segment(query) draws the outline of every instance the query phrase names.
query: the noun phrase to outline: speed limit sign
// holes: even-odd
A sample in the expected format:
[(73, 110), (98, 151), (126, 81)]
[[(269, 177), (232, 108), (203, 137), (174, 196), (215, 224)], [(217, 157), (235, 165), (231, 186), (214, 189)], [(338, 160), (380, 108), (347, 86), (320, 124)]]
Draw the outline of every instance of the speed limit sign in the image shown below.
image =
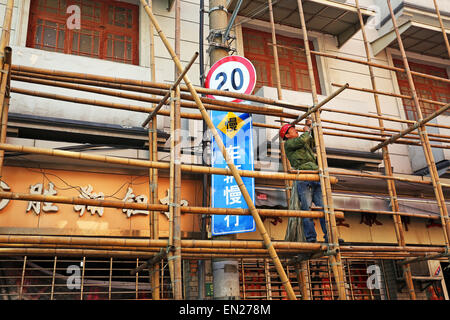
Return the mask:
[[(221, 59), (214, 64), (209, 71), (206, 78), (205, 83), (206, 88), (226, 91), (247, 94), (251, 94), (255, 87), (256, 81), (256, 72), (252, 63), (246, 58), (239, 56), (228, 56)], [(231, 102), (239, 102), (243, 100), (231, 97), (227, 97), (211, 95), (208, 95), (209, 98)]]

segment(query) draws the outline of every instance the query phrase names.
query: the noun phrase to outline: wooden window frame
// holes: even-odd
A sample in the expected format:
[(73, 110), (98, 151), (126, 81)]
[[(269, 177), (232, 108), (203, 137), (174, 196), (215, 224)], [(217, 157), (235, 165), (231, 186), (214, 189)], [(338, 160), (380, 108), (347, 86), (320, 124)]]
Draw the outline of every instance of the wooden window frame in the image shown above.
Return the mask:
[[(66, 27), (67, 19), (72, 15), (65, 12), (68, 6), (79, 4), (80, 0), (67, 0), (65, 9), (59, 13), (63, 12), (66, 14), (54, 14), (40, 9), (39, 4), (39, 0), (31, 0), (30, 10), (29, 27), (27, 38), (27, 47), (36, 48), (38, 45), (35, 40), (39, 19), (65, 25), (65, 29), (64, 51), (50, 50), (47, 51), (60, 52), (67, 54), (78, 55), (101, 59), (109, 61), (120, 62), (128, 64), (139, 65), (139, 6), (112, 0), (96, 0), (91, 2), (100, 3), (100, 23), (81, 18), (81, 30), (71, 30)], [(93, 31), (99, 33), (99, 50), (98, 54), (90, 54), (79, 52), (77, 47), (76, 51), (73, 46), (73, 42), (74, 34), (78, 33), (85, 30)], [(112, 58), (107, 56), (107, 45), (108, 35), (131, 37), (131, 55), (130, 59)], [(109, 5), (122, 8), (131, 9), (132, 15), (132, 29), (126, 29), (126, 27), (118, 27), (108, 23), (108, 9)], [(124, 44), (124, 52), (127, 50), (126, 44)], [(39, 48), (43, 50), (47, 49)]]
[[(284, 49), (279, 47), (278, 52), (281, 77), (283, 77), (282, 70), (284, 68), (288, 68), (292, 71), (290, 77), (291, 86), (282, 83), (282, 89), (297, 91), (310, 92), (309, 82), (308, 67), (306, 61), (302, 62), (296, 61), (295, 56), (299, 55), (301, 51), (299, 50)], [(265, 68), (267, 81), (264, 81), (264, 85), (272, 87), (276, 87), (276, 76), (272, 72), (272, 66), (274, 66), (273, 49), (270, 43), (272, 43), (272, 38), (271, 33), (269, 33), (253, 29), (243, 28), (242, 32), (243, 36), (244, 48), (245, 46), (245, 36), (252, 35), (263, 36), (265, 45), (263, 49), (262, 53), (257, 53), (245, 51), (244, 53), (247, 58), (254, 63), (256, 68), (258, 69), (257, 64), (263, 63)], [(277, 35), (277, 44), (288, 43), (292, 47), (304, 47), (304, 43), (303, 39), (293, 38)], [(320, 81), (317, 64), (315, 57), (312, 57), (313, 68), (317, 93), (321, 95), (321, 90)], [(308, 78), (307, 88), (304, 87), (296, 78), (296, 71), (305, 71)], [(261, 80), (257, 75), (257, 85), (256, 89), (260, 88)], [(309, 41), (310, 49), (314, 50), (313, 42)], [(287, 55), (287, 59), (282, 57), (283, 55)]]
[[(413, 76), (414, 86), (415, 86), (418, 97), (441, 102), (448, 103), (450, 102), (450, 84), (422, 77)], [(448, 74), (445, 68), (413, 62), (408, 62), (409, 65), (412, 71), (416, 71), (445, 78), (448, 78)], [(402, 99), (405, 114), (407, 119), (417, 121), (418, 119), (417, 113), (412, 99)], [(410, 96), (412, 95), (408, 81), (405, 73), (396, 72), (399, 89), (401, 94)], [(421, 102), (420, 103), (421, 110), (424, 118), (440, 108), (440, 105)], [(393, 59), (394, 66), (403, 68), (403, 62), (399, 59)], [(450, 116), (450, 112), (447, 111), (444, 115)], [(428, 96), (424, 96), (421, 92), (426, 92)], [(443, 97), (447, 97), (447, 101), (443, 101)]]

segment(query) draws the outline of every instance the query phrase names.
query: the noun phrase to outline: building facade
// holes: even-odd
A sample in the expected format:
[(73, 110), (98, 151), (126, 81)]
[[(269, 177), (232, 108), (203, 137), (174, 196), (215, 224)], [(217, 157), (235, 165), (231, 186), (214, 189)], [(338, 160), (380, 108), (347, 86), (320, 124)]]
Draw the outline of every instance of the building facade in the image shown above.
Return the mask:
[[(12, 49), (11, 97), (8, 116), (6, 144), (128, 159), (129, 164), (15, 151), (5, 151), (1, 185), (4, 192), (148, 204), (152, 188), (156, 188), (158, 205), (169, 205), (170, 174), (168, 169), (160, 169), (156, 187), (150, 180), (148, 168), (132, 163), (149, 159), (149, 130), (141, 126), (149, 113), (130, 111), (155, 105), (168, 88), (176, 79), (175, 65), (147, 15), (142, 2), (135, 0), (16, 0), (14, 4), (9, 45)], [(359, 1), (371, 54), (371, 62), (388, 68), (373, 68), (381, 112), (378, 116), (368, 65), (365, 46), (355, 1), (302, 0), (312, 59), (312, 71), (319, 100), (324, 99), (346, 83), (351, 86), (322, 108), (321, 115), (328, 165), (338, 179), (332, 190), (335, 209), (344, 213), (344, 218), (337, 220), (337, 228), (346, 245), (396, 247), (398, 243), (388, 185), (385, 179), (373, 179), (366, 175), (382, 175), (385, 164), (381, 151), (369, 151), (386, 138), (405, 129), (421, 118), (414, 106), (401, 52), (386, 0)], [(170, 214), (159, 210), (157, 236), (152, 231), (153, 213), (148, 210), (106, 207), (83, 204), (12, 200), (4, 198), (0, 203), (0, 293), (4, 299), (173, 299), (168, 259), (163, 259), (154, 270), (129, 273), (158, 251), (141, 245), (147, 238), (168, 239), (171, 235)], [(237, 15), (224, 45), (232, 54), (247, 57), (255, 66), (257, 79), (254, 96), (294, 105), (311, 106), (314, 102), (297, 1), (272, 1), (278, 60), (275, 56), (268, 1), (229, 0), (224, 8), (216, 8), (197, 0), (179, 1), (179, 27), (177, 31), (176, 1), (152, 1), (152, 9), (171, 45), (179, 44), (180, 60), (185, 66), (196, 51), (204, 58), (195, 62), (187, 74), (197, 88), (210, 68), (211, 39), (217, 30), (210, 29), (209, 15), (215, 10), (226, 10), (230, 21), (236, 9)], [(447, 244), (440, 217), (443, 203), (449, 208), (450, 164), (450, 115), (448, 111), (431, 120), (427, 130), (443, 193), (444, 202), (437, 201), (419, 135), (414, 133), (388, 148), (393, 172), (398, 179), (395, 184), (406, 246), (441, 250)], [(450, 2), (438, 0), (440, 19), (432, 1), (397, 1), (392, 3), (424, 118), (450, 102), (450, 62), (442, 30), (450, 34)], [(342, 260), (349, 299), (410, 299), (400, 263), (404, 256), (344, 254)], [(286, 299), (287, 295), (269, 257), (238, 256), (239, 296), (243, 299)], [(256, 112), (251, 116), (255, 124), (253, 136), (256, 171), (283, 172), (278, 135), (280, 117)], [(418, 299), (448, 299), (450, 281), (448, 255), (439, 259), (411, 264), (413, 285)], [(194, 104), (184, 103), (182, 107), (181, 134), (181, 163), (189, 165), (209, 164), (208, 148), (201, 148), (209, 138)], [(214, 299), (212, 259), (196, 257), (193, 250), (182, 257), (183, 299)], [(308, 291), (312, 299), (337, 299), (338, 293), (328, 258), (310, 259), (305, 266), (309, 277)], [(259, 209), (286, 209), (288, 205), (284, 181), (256, 178), (255, 206)], [(201, 173), (182, 172), (181, 207), (208, 207), (208, 184)], [(209, 215), (181, 213), (181, 239), (188, 240), (211, 239)], [(164, 105), (165, 116), (157, 116), (157, 162), (166, 163), (170, 161), (170, 107)], [(284, 242), (289, 217), (265, 217), (264, 224), (272, 241)], [(290, 254), (280, 254), (297, 296), (302, 294), (295, 267), (288, 264)], [(59, 70), (67, 75), (31, 77), (31, 70)], [(236, 235), (235, 240), (260, 241), (260, 234), (255, 232)], [(115, 86), (113, 78), (137, 81), (133, 88)], [(148, 280), (150, 271), (159, 274), (158, 294)], [(138, 81), (154, 82), (153, 91), (138, 91)], [(371, 269), (374, 265), (380, 276), (373, 287)], [(136, 240), (135, 245), (119, 248), (124, 239)], [(1, 1), (0, 18), (4, 18), (8, 1)], [(96, 81), (103, 82), (103, 91), (93, 90)], [(81, 82), (80, 73), (96, 76)], [(265, 103), (249, 102), (252, 107), (266, 107)], [(379, 118), (385, 120), (385, 131), (380, 130)], [(321, 229), (317, 227), (318, 239), (322, 238)], [(32, 242), (39, 235), (42, 242)]]

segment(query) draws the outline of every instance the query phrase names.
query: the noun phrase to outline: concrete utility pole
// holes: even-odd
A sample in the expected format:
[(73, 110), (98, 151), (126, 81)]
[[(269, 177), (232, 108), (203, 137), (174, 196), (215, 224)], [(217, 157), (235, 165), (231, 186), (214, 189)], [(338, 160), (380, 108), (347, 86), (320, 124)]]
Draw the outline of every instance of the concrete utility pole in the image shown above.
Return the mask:
[[(236, 300), (240, 298), (239, 283), (239, 269), (238, 260), (222, 259), (212, 259), (214, 299), (217, 300)], [(226, 0), (209, 0), (209, 17), (210, 33), (208, 37), (209, 43), (210, 66), (222, 58), (228, 55), (229, 51), (224, 44), (227, 39), (222, 39), (228, 24), (228, 14), (226, 8)], [(215, 237), (215, 239), (228, 240), (235, 239), (235, 235), (228, 235)]]

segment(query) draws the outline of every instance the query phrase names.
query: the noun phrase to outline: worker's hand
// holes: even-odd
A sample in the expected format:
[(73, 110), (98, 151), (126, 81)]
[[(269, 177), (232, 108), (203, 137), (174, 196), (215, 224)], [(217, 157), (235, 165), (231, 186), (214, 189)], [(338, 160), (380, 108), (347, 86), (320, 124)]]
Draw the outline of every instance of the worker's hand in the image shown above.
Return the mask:
[(305, 132), (309, 132), (311, 128), (312, 122), (310, 118), (307, 118), (305, 122), (305, 126), (303, 127), (303, 131)]

